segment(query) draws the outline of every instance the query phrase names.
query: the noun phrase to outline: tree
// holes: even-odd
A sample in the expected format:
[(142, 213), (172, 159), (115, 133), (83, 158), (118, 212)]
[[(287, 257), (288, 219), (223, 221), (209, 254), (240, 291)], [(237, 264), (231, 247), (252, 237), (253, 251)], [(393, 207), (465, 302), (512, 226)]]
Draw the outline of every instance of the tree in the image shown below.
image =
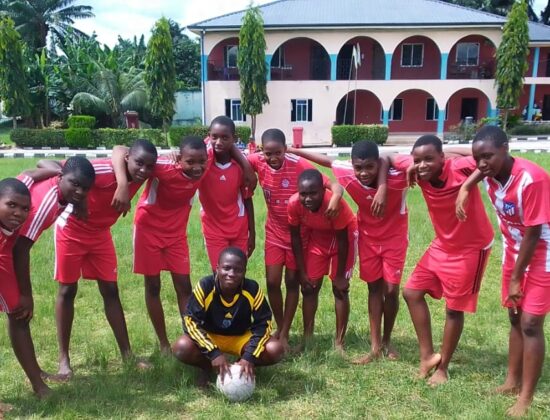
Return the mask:
[(266, 44), (264, 35), (263, 20), (260, 9), (251, 5), (244, 16), (239, 34), (239, 46), (237, 63), (240, 79), (240, 86), (241, 106), (243, 113), (251, 116), (251, 139), (255, 140), (256, 120), (256, 116), (262, 112), (264, 104), (269, 103), (266, 86), (267, 84), (267, 67), (265, 59)]
[(528, 24), (527, 4), (525, 0), (521, 0), (513, 5), (503, 29), (503, 33), (502, 40), (497, 50), (496, 55), (497, 66), (496, 67), (495, 82), (497, 85), (497, 106), (503, 113), (503, 128), (506, 129), (509, 110), (517, 107), (523, 87), (523, 77), (528, 68), (528, 63), (527, 59), (529, 52), (528, 45), (529, 41)]
[(3, 101), (4, 114), (13, 118), (13, 126), (16, 127), (16, 118), (20, 116), (24, 117), (30, 115), (30, 107), (29, 94), (26, 77), (21, 38), (15, 28), (14, 22), (9, 17), (5, 17), (0, 20), (0, 97)]
[(18, 30), (31, 48), (35, 51), (46, 47), (47, 38), (50, 33), (56, 41), (63, 40), (67, 34), (68, 29), (72, 28), (75, 35), (80, 36), (86, 35), (72, 27), (75, 20), (93, 17), (92, 7), (84, 5), (72, 5), (77, 0), (15, 0), (3, 7), (14, 21)]
[(201, 68), (200, 57), (200, 45), (198, 40), (191, 39), (183, 33), (183, 29), (174, 21), (170, 19), (169, 22), (171, 35), (173, 42), (173, 49), (175, 61), (177, 87), (179, 90), (184, 89), (200, 89), (200, 72)]
[(156, 22), (152, 31), (152, 35), (148, 43), (145, 61), (145, 74), (144, 76), (150, 101), (149, 103), (152, 115), (163, 119), (163, 128), (166, 134), (168, 125), (175, 111), (176, 76), (172, 40), (169, 23), (166, 18), (161, 18)]

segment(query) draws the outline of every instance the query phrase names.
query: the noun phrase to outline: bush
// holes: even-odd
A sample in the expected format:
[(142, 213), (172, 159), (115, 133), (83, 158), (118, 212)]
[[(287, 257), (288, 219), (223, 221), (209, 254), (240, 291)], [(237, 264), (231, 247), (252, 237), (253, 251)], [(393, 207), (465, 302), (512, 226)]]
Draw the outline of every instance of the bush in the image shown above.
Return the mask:
[(247, 126), (237, 126), (236, 129), (236, 137), (242, 141), (243, 143), (247, 144), (250, 138), (251, 134), (251, 128)]
[(88, 128), (70, 128), (65, 131), (65, 138), (67, 145), (72, 148), (86, 148), (92, 146), (92, 130)]
[(350, 146), (354, 143), (361, 140), (370, 140), (375, 142), (380, 145), (384, 145), (388, 137), (388, 127), (381, 125), (339, 125), (332, 127), (332, 140), (334, 145), (341, 146)]
[(514, 127), (508, 130), (507, 134), (516, 136), (519, 135), (535, 135), (533, 136), (541, 135), (539, 136), (546, 135), (550, 135), (550, 124), (542, 123), (528, 123), (526, 124), (521, 124)]
[(91, 129), (95, 128), (96, 123), (96, 119), (94, 116), (82, 115), (72, 115), (67, 119), (67, 124), (69, 128), (86, 128)]
[(102, 129), (93, 130), (93, 142), (95, 146), (103, 146), (107, 148), (111, 148), (116, 145), (131, 145), (136, 140), (141, 138), (149, 140), (158, 147), (167, 147), (168, 144), (162, 130), (158, 129), (115, 129), (106, 128)]
[(174, 126), (169, 128), (170, 145), (178, 148), (182, 139), (187, 136), (198, 136), (202, 138), (206, 138), (208, 134), (208, 126), (200, 125), (192, 125), (188, 126)]
[(38, 148), (45, 147), (58, 148), (66, 146), (65, 135), (66, 130), (50, 129), (43, 129), (39, 130), (35, 129), (18, 128), (11, 131), (10, 136), (11, 141), (19, 147), (29, 147)]

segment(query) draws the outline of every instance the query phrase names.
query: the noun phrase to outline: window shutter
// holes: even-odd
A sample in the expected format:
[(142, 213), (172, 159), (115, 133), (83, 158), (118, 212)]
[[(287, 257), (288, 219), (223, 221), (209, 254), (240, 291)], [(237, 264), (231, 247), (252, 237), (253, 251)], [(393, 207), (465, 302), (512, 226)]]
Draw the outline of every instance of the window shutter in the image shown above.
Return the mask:
[(291, 101), (291, 122), (295, 122), (296, 120), (296, 100), (294, 99), (292, 100)]
[(312, 99), (308, 99), (308, 121), (312, 122)]
[(231, 118), (231, 100), (229, 99), (225, 99), (225, 115), (230, 118)]

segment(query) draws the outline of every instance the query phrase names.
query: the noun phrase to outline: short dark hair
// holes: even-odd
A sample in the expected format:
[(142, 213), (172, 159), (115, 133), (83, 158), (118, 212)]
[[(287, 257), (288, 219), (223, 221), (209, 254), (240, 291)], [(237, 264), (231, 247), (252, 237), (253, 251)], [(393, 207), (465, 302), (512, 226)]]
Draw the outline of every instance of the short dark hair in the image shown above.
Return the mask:
[(302, 182), (306, 181), (310, 181), (314, 182), (318, 186), (322, 187), (324, 183), (322, 175), (317, 169), (306, 169), (308, 170), (304, 170), (299, 176), (298, 181), (299, 186)]
[(379, 151), (378, 147), (376, 143), (370, 140), (362, 140), (357, 142), (352, 146), (351, 155), (352, 159), (355, 158), (364, 160), (365, 159), (379, 159)]
[(247, 257), (246, 255), (240, 248), (231, 246), (222, 250), (218, 258), (218, 263), (220, 262), (223, 257), (227, 255), (231, 255), (235, 256), (239, 258), (246, 264), (247, 262)]
[(508, 142), (508, 138), (505, 132), (499, 127), (492, 125), (485, 125), (477, 132), (473, 140), (473, 143), (481, 141), (491, 141), (495, 147), (501, 147)]
[(280, 143), (281, 145), (286, 146), (286, 139), (284, 134), (282, 130), (275, 128), (270, 128), (272, 129), (267, 129), (262, 135), (261, 140), (262, 144), (264, 144), (268, 141), (276, 141)]
[(235, 135), (236, 129), (235, 124), (233, 120), (226, 116), (222, 115), (214, 118), (211, 122), (209, 128), (209, 130), (216, 124), (230, 128), (231, 132)]
[(136, 139), (132, 144), (129, 149), (129, 154), (131, 154), (137, 150), (141, 149), (157, 158), (158, 156), (158, 152), (154, 144), (150, 141), (146, 139)]
[(26, 185), (21, 181), (15, 178), (5, 178), (0, 181), (0, 198), (7, 194), (11, 192), (20, 195), (25, 196), (30, 198), (30, 192)]
[(180, 152), (182, 152), (185, 148), (189, 148), (193, 150), (202, 150), (206, 151), (206, 145), (204, 141), (201, 137), (197, 136), (186, 136), (181, 140), (180, 147)]
[(429, 135), (424, 135), (418, 138), (414, 144), (412, 150), (425, 145), (433, 145), (436, 149), (437, 152), (442, 153), (443, 150), (442, 143), (441, 139), (435, 135), (427, 134)]
[(93, 166), (89, 160), (81, 156), (74, 156), (67, 159), (62, 169), (62, 174), (65, 175), (71, 173), (79, 173), (87, 179), (93, 183), (95, 179), (95, 171)]

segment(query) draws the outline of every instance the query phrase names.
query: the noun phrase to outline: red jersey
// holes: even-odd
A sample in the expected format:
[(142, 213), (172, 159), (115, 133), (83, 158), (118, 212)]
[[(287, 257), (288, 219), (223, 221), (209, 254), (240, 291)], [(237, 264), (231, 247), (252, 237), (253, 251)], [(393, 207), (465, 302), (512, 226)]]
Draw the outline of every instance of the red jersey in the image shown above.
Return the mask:
[(153, 176), (147, 181), (145, 189), (140, 198), (135, 215), (135, 224), (167, 237), (185, 236), (190, 212), (194, 196), (204, 176), (197, 180), (192, 179), (183, 173), (179, 164), (174, 163), (168, 158), (158, 158)]
[(29, 239), (34, 242), (38, 239), (42, 232), (53, 224), (57, 218), (65, 209), (67, 204), (62, 204), (63, 200), (58, 185), (58, 177), (54, 177), (35, 183), (32, 178), (21, 174), (18, 178), (29, 188), (31, 196), (31, 208), (27, 219), (21, 228), (19, 234)]
[[(288, 206), (290, 197), (297, 192), (297, 184), (299, 175), (306, 169), (314, 169), (313, 165), (307, 160), (292, 154), (285, 153), (285, 158), (282, 166), (277, 170), (270, 167), (261, 153), (248, 155), (249, 162), (258, 175), (259, 182), (263, 190), (268, 212), (266, 220), (266, 242), (271, 243), (277, 246), (290, 249), (291, 248), (287, 206)], [(325, 183), (328, 183), (328, 178), (324, 177)]]
[(6, 257), (10, 259), (12, 258), (12, 250), (18, 235), (19, 230), (11, 231), (7, 230), (0, 226), (0, 257)]
[(532, 226), (542, 225), (541, 235), (530, 263), (530, 271), (534, 268), (550, 273), (550, 177), (544, 169), (530, 161), (520, 158), (515, 158), (511, 173), (507, 183), (503, 186), (494, 178), (486, 178), (484, 182), (491, 200), (498, 216), (500, 228), (503, 235), (505, 252), (510, 252), (517, 257), (526, 228)]
[[(91, 161), (95, 171), (95, 181), (87, 196), (88, 219), (84, 220), (79, 219), (72, 214), (72, 205), (69, 205), (58, 219), (57, 224), (62, 226), (67, 229), (89, 233), (93, 233), (99, 230), (109, 229), (117, 220), (121, 213), (116, 211), (111, 205), (114, 194), (118, 186), (110, 159), (96, 159)], [(137, 192), (143, 183), (131, 182), (128, 187), (129, 190), (130, 200)]]
[(299, 199), (299, 193), (296, 193), (290, 198), (288, 206), (288, 224), (292, 226), (304, 226), (310, 229), (312, 237), (317, 235), (324, 236), (334, 235), (335, 231), (344, 229), (350, 225), (355, 229), (356, 225), (356, 220), (353, 212), (345, 200), (340, 200), (340, 212), (335, 218), (331, 219), (325, 216), (325, 212), (328, 207), (332, 193), (326, 190), (323, 199), (322, 203), (318, 211), (313, 212), (302, 205)]
[[(478, 188), (473, 189), (470, 195), (467, 207), (468, 219), (464, 222), (460, 222), (456, 216), (455, 203), (461, 186), (476, 168), (475, 160), (470, 157), (446, 158), (440, 178), (445, 184), (440, 188), (433, 187), (427, 180), (418, 182), (424, 196), (435, 232), (434, 242), (443, 249), (447, 251), (455, 251), (467, 248), (484, 249), (491, 245), (494, 237), (493, 229), (487, 215), (482, 201), (480, 192)], [(399, 155), (395, 159), (395, 168), (404, 172), (413, 162), (412, 156)]]
[(243, 172), (240, 166), (233, 160), (225, 164), (213, 163), (208, 172), (204, 177), (199, 188), (199, 198), (201, 205), (201, 219), (205, 236), (221, 236), (229, 238), (234, 238), (248, 231), (248, 218), (243, 201), (251, 196), (243, 186)]
[(367, 243), (379, 245), (391, 243), (400, 243), (407, 240), (408, 230), (408, 220), (406, 203), (407, 183), (405, 172), (391, 168), (388, 173), (387, 180), (387, 198), (385, 214), (382, 219), (372, 216), (371, 205), (378, 188), (373, 188), (363, 185), (356, 177), (350, 162), (334, 161), (332, 165), (332, 171), (337, 180), (346, 190), (358, 206), (357, 217), (358, 226), (361, 236)]

